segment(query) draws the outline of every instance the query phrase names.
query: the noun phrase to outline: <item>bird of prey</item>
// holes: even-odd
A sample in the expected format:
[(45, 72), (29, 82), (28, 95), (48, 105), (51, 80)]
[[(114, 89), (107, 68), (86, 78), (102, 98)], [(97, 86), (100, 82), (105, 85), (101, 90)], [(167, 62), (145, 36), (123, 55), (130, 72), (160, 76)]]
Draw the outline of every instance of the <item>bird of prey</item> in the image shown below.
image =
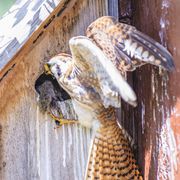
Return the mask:
[(87, 29), (86, 36), (78, 36), (70, 39), (69, 44), (72, 56), (67, 54), (60, 54), (52, 58), (45, 66), (46, 71), (54, 75), (57, 80), (62, 87), (71, 97), (75, 111), (78, 116), (78, 120), (82, 125), (93, 129), (94, 133), (93, 141), (90, 150), (88, 164), (85, 177), (87, 179), (142, 179), (133, 155), (128, 135), (123, 128), (117, 123), (115, 112), (115, 107), (120, 107), (120, 98), (132, 105), (136, 107), (136, 95), (124, 78), (124, 73), (128, 71), (132, 71), (137, 67), (148, 63), (159, 66), (168, 70), (173, 70), (174, 68), (173, 60), (171, 54), (161, 45), (149, 37), (139, 31), (134, 27), (126, 24), (120, 23), (113, 17), (106, 16), (98, 19), (91, 24)]

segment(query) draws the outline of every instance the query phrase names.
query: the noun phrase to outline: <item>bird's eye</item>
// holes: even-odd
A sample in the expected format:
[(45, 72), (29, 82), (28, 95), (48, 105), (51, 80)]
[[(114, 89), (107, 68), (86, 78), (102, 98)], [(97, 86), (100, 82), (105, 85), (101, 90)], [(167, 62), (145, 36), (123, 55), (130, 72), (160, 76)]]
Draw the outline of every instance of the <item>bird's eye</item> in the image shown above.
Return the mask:
[(60, 76), (61, 74), (61, 70), (59, 66), (56, 66), (57, 71), (57, 75)]

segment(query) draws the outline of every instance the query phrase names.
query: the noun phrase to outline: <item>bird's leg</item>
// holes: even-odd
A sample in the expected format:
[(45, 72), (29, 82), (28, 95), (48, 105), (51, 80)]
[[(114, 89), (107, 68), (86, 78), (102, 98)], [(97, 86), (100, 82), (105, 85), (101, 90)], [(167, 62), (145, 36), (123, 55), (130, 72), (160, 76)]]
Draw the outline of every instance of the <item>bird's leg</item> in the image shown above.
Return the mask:
[(53, 113), (49, 112), (48, 114), (49, 114), (51, 118), (55, 121), (58, 126), (63, 126), (61, 125), (67, 124), (78, 123), (78, 121), (73, 119), (64, 119), (62, 114), (60, 114), (60, 117), (55, 116)]

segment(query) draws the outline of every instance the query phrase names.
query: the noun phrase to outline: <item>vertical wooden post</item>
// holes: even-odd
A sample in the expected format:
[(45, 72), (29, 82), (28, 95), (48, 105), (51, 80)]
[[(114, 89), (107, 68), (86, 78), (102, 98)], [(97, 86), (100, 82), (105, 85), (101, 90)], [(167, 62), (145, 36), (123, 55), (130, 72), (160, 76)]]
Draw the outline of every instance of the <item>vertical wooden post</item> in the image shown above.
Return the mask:
[(180, 163), (179, 159), (180, 155), (179, 143), (180, 131), (179, 123), (180, 119), (179, 115), (180, 109), (180, 98), (179, 94), (180, 90), (180, 62), (179, 64), (180, 54), (179, 52), (180, 44), (179, 32), (180, 26), (178, 14), (180, 10), (180, 2), (177, 0), (137, 0), (133, 2), (135, 10), (134, 15), (134, 23), (137, 28), (154, 38), (168, 48), (173, 55), (176, 67), (176, 72), (166, 72), (155, 67), (147, 66), (141, 68), (133, 74), (133, 80), (136, 93), (138, 97), (138, 107), (134, 112), (134, 118), (137, 124), (138, 135), (137, 139), (138, 143), (138, 159), (144, 173), (144, 179), (180, 179)]

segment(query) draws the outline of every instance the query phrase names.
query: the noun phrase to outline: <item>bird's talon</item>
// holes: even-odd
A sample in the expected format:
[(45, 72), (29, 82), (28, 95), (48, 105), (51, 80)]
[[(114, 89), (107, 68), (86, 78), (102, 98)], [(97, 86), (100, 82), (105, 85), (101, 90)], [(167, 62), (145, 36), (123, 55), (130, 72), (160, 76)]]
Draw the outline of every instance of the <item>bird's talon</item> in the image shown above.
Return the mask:
[(53, 114), (49, 112), (50, 113), (48, 113), (53, 120), (55, 120), (56, 125), (60, 127), (61, 126), (65, 124), (68, 124), (77, 123), (77, 120), (65, 119), (64, 119), (62, 114), (60, 114), (60, 117), (58, 117)]
[(59, 114), (60, 119), (63, 119), (63, 115), (64, 114), (60, 113)]

